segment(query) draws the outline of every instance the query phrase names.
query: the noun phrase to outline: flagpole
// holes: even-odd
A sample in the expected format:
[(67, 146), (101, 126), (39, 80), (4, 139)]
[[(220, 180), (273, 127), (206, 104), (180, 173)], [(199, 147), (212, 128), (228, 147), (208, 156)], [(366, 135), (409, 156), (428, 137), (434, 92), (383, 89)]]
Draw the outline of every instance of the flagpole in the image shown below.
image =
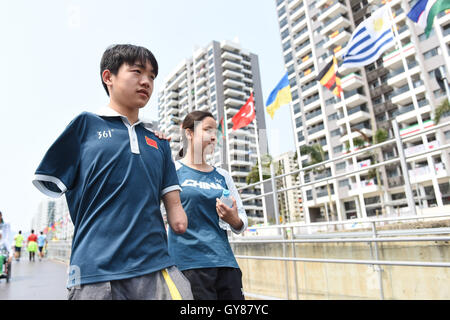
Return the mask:
[[(407, 72), (408, 67), (405, 55), (403, 51), (403, 47), (399, 38), (399, 35), (397, 30), (397, 26), (395, 22), (393, 17), (391, 3), (387, 2), (388, 8), (389, 18), (391, 19), (394, 36), (395, 41), (399, 49), (402, 61), (404, 72)], [(405, 193), (408, 201), (408, 205), (412, 211), (414, 215), (417, 215), (416, 209), (410, 182), (409, 178), (409, 174), (406, 165), (401, 166), (402, 171), (403, 171), (405, 183)], [(418, 110), (418, 104), (416, 95), (414, 92), (414, 86), (412, 82), (411, 78), (407, 73), (407, 81), (408, 85), (413, 91), (412, 97), (414, 108), (417, 113)], [(399, 130), (399, 126), (395, 119), (391, 122), (393, 122), (393, 126)], [(418, 117), (418, 121), (419, 125), (423, 127), (422, 117)], [(441, 195), (436, 194), (436, 199)], [(439, 190), (436, 191), (439, 193)]]
[(224, 105), (224, 113), (223, 117), (224, 121), (225, 139), (225, 145), (227, 157), (224, 157), (226, 162), (225, 162), (227, 166), (229, 174), (231, 175), (231, 156), (229, 150), (229, 143), (228, 124), (226, 112), (227, 114), (227, 112), (225, 104)]
[[(347, 119), (345, 123), (349, 140), (350, 152), (351, 153), (356, 150), (355, 149), (354, 142), (352, 137), (352, 133), (349, 121), (348, 121), (348, 117), (347, 106), (345, 100), (344, 91), (342, 88), (342, 92), (340, 94), (340, 98), (342, 105), (344, 114), (344, 118)], [(360, 194), (359, 199), (361, 203), (360, 209), (361, 207), (363, 212), (359, 213), (364, 215), (364, 217), (368, 217), (367, 216), (364, 206), (363, 208), (364, 202), (364, 198)], [(356, 168), (357, 161), (356, 156), (352, 156), (352, 164), (353, 168)], [(356, 182), (360, 187), (361, 181), (360, 174), (356, 174), (358, 175), (355, 175), (356, 181)], [(338, 72), (338, 69), (336, 64), (336, 72)], [(336, 199), (336, 206), (338, 202)], [(334, 54), (333, 57), (334, 59)]]
[[(263, 179), (260, 148), (259, 143), (259, 132), (257, 123), (256, 110), (256, 106), (254, 102), (255, 122), (256, 141), (257, 155), (258, 160), (257, 161), (258, 165), (259, 177), (261, 184), (260, 183), (261, 189), (261, 194), (265, 194), (264, 188), (264, 184), (262, 183)], [(268, 224), (267, 211), (265, 203), (265, 201), (263, 198), (262, 202), (263, 206), (264, 224), (266, 225)], [(253, 92), (253, 89), (251, 89), (251, 96)], [(253, 95), (254, 100), (255, 102), (255, 99)]]

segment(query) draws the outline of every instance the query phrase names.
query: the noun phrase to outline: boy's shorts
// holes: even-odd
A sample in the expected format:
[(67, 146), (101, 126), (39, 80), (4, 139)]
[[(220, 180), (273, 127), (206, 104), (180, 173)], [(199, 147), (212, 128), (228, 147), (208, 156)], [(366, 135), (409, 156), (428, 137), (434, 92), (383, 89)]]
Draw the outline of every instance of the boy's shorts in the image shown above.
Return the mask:
[(68, 300), (193, 300), (193, 297), (189, 280), (174, 266), (145, 275), (127, 279), (109, 281), (105, 282), (86, 284), (69, 288), (68, 296)]

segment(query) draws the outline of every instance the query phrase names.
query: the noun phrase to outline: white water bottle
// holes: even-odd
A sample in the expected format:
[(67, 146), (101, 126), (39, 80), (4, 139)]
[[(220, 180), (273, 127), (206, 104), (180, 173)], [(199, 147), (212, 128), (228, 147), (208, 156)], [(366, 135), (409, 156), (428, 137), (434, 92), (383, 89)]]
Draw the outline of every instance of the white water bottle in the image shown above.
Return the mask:
[[(230, 191), (226, 189), (223, 189), (222, 195), (219, 200), (230, 208), (232, 208), (233, 204), (233, 201), (230, 195)], [(228, 224), (220, 218), (219, 219), (219, 225), (221, 229), (227, 230), (228, 228)]]

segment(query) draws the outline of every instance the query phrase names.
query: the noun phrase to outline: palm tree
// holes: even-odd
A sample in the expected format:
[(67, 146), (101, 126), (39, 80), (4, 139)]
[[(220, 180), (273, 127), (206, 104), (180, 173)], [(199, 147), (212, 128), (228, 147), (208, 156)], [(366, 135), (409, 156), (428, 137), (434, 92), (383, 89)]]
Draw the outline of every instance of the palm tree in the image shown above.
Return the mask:
[[(272, 162), (272, 156), (268, 154), (261, 157), (261, 162), (262, 172), (263, 170), (262, 176), (263, 180), (269, 179), (271, 177), (270, 172), (270, 165)], [(260, 182), (259, 167), (259, 160), (257, 160), (256, 164), (252, 167), (250, 172), (249, 173), (246, 178), (246, 183), (249, 184)]]
[[(309, 155), (310, 161), (304, 166), (306, 167), (321, 163), (325, 161), (325, 152), (320, 144), (315, 144), (310, 146), (305, 145), (300, 148), (300, 153)], [(329, 208), (331, 209), (326, 211), (331, 213), (331, 217), (335, 217), (334, 207), (332, 202), (330, 185), (328, 184), (328, 180), (326, 180), (327, 189), (329, 200)], [(315, 173), (322, 173), (327, 169), (325, 165), (321, 165), (311, 170)], [(327, 222), (329, 221), (328, 213), (326, 216)]]
[(434, 122), (436, 126), (440, 121), (440, 117), (441, 119), (442, 115), (448, 112), (450, 112), (450, 104), (448, 99), (444, 99), (435, 110), (435, 113)]
[[(363, 143), (360, 147), (366, 144), (370, 144), (375, 145), (383, 142), (388, 139), (388, 132), (384, 129), (381, 128), (376, 131), (371, 140), (366, 134), (358, 129), (351, 129), (359, 133), (360, 133), (362, 137)], [(376, 168), (370, 170), (368, 174), (368, 178), (371, 179), (376, 178), (377, 184), (377, 188), (379, 193), (380, 201), (381, 201), (382, 215), (384, 215), (385, 211), (385, 207), (383, 193), (381, 186), (381, 180), (379, 172)], [(377, 152), (369, 152), (368, 155), (374, 160), (374, 164), (378, 163), (378, 156)], [(359, 138), (354, 138), (357, 139)]]

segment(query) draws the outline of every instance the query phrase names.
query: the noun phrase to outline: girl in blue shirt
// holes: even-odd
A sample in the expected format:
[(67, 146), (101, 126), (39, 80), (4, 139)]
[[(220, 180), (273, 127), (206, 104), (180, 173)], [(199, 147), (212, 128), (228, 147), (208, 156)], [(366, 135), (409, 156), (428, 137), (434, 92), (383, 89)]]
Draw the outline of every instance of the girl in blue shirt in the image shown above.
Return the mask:
[[(217, 125), (212, 113), (200, 111), (193, 111), (187, 115), (182, 124), (183, 147), (179, 153), (181, 160), (176, 162), (177, 173), (181, 188), (180, 198), (184, 209), (188, 217), (188, 228), (184, 234), (177, 234), (169, 229), (169, 253), (175, 259), (177, 266), (190, 281), (194, 299), (199, 300), (219, 300), (224, 299), (243, 300), (242, 285), (242, 274), (229, 244), (226, 230), (222, 229), (219, 225), (219, 217), (227, 223), (227, 227), (235, 233), (242, 233), (247, 227), (247, 217), (240, 198), (231, 176), (225, 170), (211, 166), (206, 161), (206, 156), (215, 150)], [(230, 208), (219, 200), (224, 189), (230, 190), (234, 205)]]

